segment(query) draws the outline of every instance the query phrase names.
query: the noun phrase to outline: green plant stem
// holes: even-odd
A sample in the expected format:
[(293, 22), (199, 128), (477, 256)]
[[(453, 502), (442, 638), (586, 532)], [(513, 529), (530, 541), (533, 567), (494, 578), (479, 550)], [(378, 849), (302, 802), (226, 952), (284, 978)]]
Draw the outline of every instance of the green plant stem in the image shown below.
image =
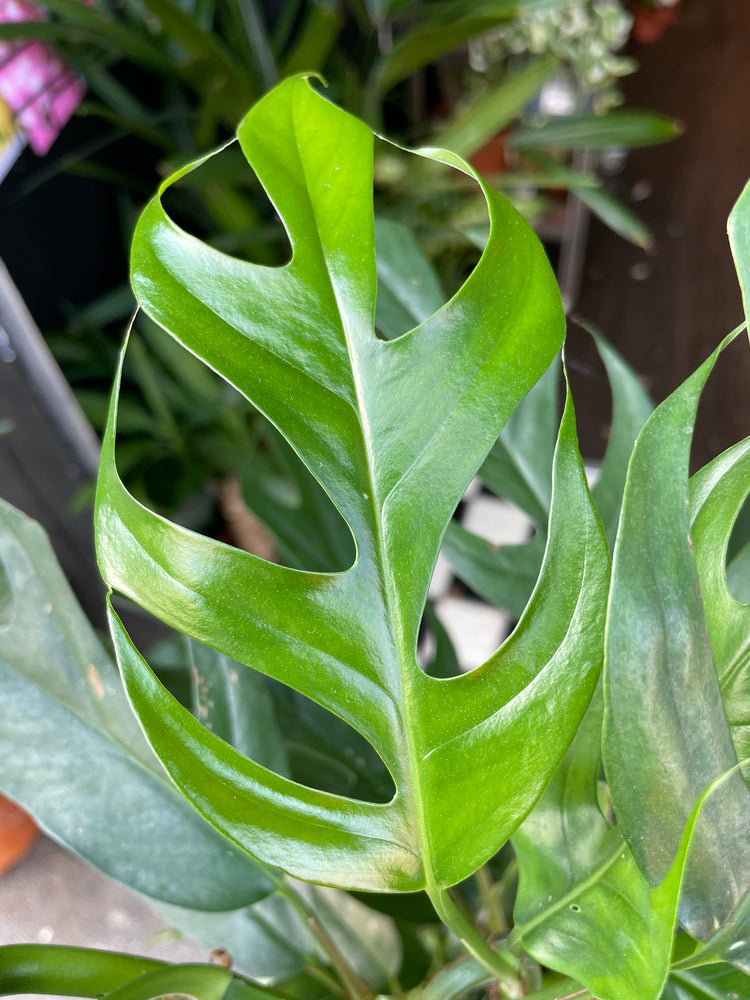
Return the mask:
[(280, 881), (277, 885), (277, 891), (303, 919), (329, 958), (352, 1000), (375, 1000), (373, 992), (341, 953), (330, 936), (304, 898), (285, 881)]
[(509, 926), (505, 914), (494, 890), (494, 883), (487, 867), (483, 866), (476, 872), (474, 876), (482, 903), (487, 911), (490, 929), (495, 933), (500, 934), (508, 932)]
[(519, 971), (519, 962), (510, 953), (497, 951), (487, 942), (457, 906), (446, 889), (427, 890), (434, 907), (444, 925), (455, 934), (470, 954), (494, 976), (502, 992), (511, 998), (523, 997), (523, 981)]
[(341, 985), (339, 981), (325, 969), (318, 966), (309, 965), (304, 968), (304, 972), (317, 983), (321, 984), (335, 996), (346, 1000), (347, 995), (345, 990)]

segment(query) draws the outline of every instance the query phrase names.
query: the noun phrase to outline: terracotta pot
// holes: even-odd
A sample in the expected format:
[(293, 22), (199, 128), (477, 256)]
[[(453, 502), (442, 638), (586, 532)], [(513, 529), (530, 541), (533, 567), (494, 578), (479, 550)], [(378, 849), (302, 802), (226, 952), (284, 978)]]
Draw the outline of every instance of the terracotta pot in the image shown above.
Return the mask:
[(490, 176), (500, 173), (505, 169), (506, 163), (505, 147), (504, 142), (506, 132), (501, 132), (490, 139), (470, 157), (470, 164), (483, 176)]
[(39, 835), (39, 830), (29, 816), (15, 804), (4, 797), (0, 795), (0, 876), (24, 858), (28, 853)]
[(680, 6), (679, 1), (671, 6), (651, 8), (643, 6), (639, 3), (630, 4), (629, 8), (633, 18), (633, 23), (631, 29), (631, 39), (638, 44), (654, 44), (663, 34), (676, 17)]

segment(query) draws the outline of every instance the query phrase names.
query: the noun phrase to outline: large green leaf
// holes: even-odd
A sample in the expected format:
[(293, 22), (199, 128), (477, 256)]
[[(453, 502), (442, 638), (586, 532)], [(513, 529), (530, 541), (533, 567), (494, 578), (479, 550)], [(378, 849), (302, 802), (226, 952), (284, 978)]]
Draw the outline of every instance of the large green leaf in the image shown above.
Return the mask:
[(44, 829), (108, 875), (150, 896), (201, 909), (228, 909), (250, 903), (271, 891), (271, 883), (260, 869), (201, 820), (172, 785), (133, 719), (116, 669), (75, 600), (40, 527), (8, 504), (0, 504), (0, 563), (2, 579), (0, 613), (0, 685), (4, 717), (0, 731), (0, 789), (31, 812)]
[[(363, 802), (306, 787), (261, 767), (203, 728), (162, 688), (111, 613), (112, 632), (131, 702), (149, 739), (178, 786), (217, 827), (255, 856), (308, 880), (364, 889), (437, 891), (469, 875), (499, 847), (536, 801), (567, 748), (596, 684), (608, 566), (606, 543), (591, 502), (577, 449), (572, 405), (567, 406), (555, 460), (551, 532), (540, 582), (516, 633), (487, 663), (469, 675), (441, 681), (421, 673), (414, 652), (430, 577), (450, 515), (511, 411), (551, 362), (564, 333), (561, 304), (546, 257), (533, 233), (501, 196), (483, 186), (491, 221), (490, 239), (478, 265), (453, 300), (415, 330), (393, 341), (378, 340), (372, 331), (376, 288), (372, 208), (373, 133), (323, 99), (301, 77), (285, 81), (253, 109), (239, 127), (240, 143), (288, 229), (294, 256), (285, 268), (269, 269), (223, 256), (176, 227), (156, 197), (138, 222), (133, 251), (133, 283), (141, 304), (162, 326), (242, 392), (279, 427), (345, 518), (357, 542), (357, 560), (348, 572), (325, 575), (287, 569), (187, 531), (141, 507), (125, 490), (114, 467), (115, 395), (105, 440), (97, 503), (98, 555), (106, 581), (174, 627), (296, 689), (343, 719), (369, 741), (390, 770), (397, 792), (389, 803)], [(461, 161), (445, 151), (425, 154), (470, 171)]]
[[(640, 867), (653, 884), (663, 878), (675, 855), (684, 826), (698, 796), (709, 783), (738, 763), (706, 627), (690, 533), (688, 463), (698, 398), (718, 354), (718, 350), (655, 411), (640, 434), (630, 464), (614, 560), (609, 609), (605, 674), (605, 764), (618, 823)], [(699, 820), (691, 850), (680, 909), (680, 921), (694, 937), (705, 941), (732, 913), (750, 887), (750, 845), (746, 837), (750, 813), (750, 792), (737, 772), (708, 801)], [(711, 609), (713, 594), (705, 600), (709, 617), (721, 609)], [(724, 571), (723, 552), (718, 571)]]
[(733, 209), (730, 215), (728, 225), (729, 239), (742, 294), (746, 322), (750, 325), (750, 183), (748, 183)]

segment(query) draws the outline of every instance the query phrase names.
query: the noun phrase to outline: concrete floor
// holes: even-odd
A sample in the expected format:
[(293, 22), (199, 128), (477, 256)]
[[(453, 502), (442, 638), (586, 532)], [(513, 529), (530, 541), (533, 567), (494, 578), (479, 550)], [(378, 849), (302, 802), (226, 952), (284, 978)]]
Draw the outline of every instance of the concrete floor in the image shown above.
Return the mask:
[(148, 908), (142, 899), (97, 872), (84, 862), (47, 838), (41, 836), (29, 855), (0, 879), (0, 944), (41, 943), (82, 946), (127, 952), (177, 962), (208, 961), (208, 952), (176, 934)]

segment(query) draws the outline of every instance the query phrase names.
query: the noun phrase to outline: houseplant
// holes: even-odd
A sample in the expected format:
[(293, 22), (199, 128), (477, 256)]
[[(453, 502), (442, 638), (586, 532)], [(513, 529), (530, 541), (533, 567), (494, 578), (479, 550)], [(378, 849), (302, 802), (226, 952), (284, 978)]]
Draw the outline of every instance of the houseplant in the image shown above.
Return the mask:
[[(747, 790), (736, 761), (745, 759), (744, 665), (750, 636), (746, 608), (730, 598), (724, 571), (726, 544), (748, 488), (747, 440), (688, 480), (689, 448), (698, 397), (720, 349), (648, 419), (632, 452), (610, 582), (609, 545), (582, 472), (569, 393), (555, 451), (548, 541), (539, 582), (514, 634), (495, 656), (472, 674), (440, 680), (420, 672), (413, 651), (430, 573), (452, 510), (512, 410), (552, 361), (563, 335), (561, 306), (545, 256), (526, 224), (497, 194), (484, 187), (492, 231), (480, 263), (454, 299), (412, 333), (388, 342), (372, 335), (375, 283), (370, 190), (372, 137), (368, 129), (324, 100), (303, 78), (291, 78), (256, 105), (240, 126), (239, 140), (288, 227), (295, 255), (285, 269), (265, 269), (220, 255), (178, 229), (163, 209), (160, 193), (141, 218), (134, 242), (133, 281), (143, 309), (252, 398), (282, 430), (328, 492), (355, 537), (357, 560), (341, 573), (275, 566), (171, 524), (136, 503), (118, 479), (114, 451), (117, 393), (110, 412), (97, 500), (99, 560), (108, 583), (190, 636), (198, 688), (208, 684), (212, 657), (247, 661), (272, 680), (289, 684), (367, 738), (392, 789), (363, 798), (301, 784), (287, 776), (282, 754), (272, 759), (274, 719), (261, 695), (240, 693), (260, 676), (235, 662), (202, 698), (205, 727), (158, 683), (111, 610), (112, 634), (129, 699), (151, 746), (185, 797), (169, 792), (172, 815), (182, 812), (212, 853), (227, 835), (225, 866), (190, 869), (194, 910), (221, 910), (221, 896), (280, 894), (302, 917), (327, 953), (314, 989), (309, 975), (271, 987), (224, 968), (166, 966), (130, 957), (32, 946), (0, 949), (2, 991), (123, 996), (372, 996), (372, 989), (336, 946), (300, 885), (279, 872), (363, 893), (372, 906), (403, 916), (394, 921), (405, 957), (416, 941), (428, 963), (404, 959), (403, 981), (377, 984), (382, 993), (448, 998), (481, 989), (542, 1000), (573, 996), (621, 1000), (746, 995)], [(216, 735), (228, 699), (253, 714), (268, 736), (250, 760)], [(122, 694), (98, 650), (86, 650), (88, 700), (101, 719)], [(747, 306), (750, 289), (750, 194), (746, 191), (732, 215), (732, 242)], [(18, 597), (34, 575), (11, 566), (5, 549), (3, 623), (25, 631)], [(521, 876), (510, 929), (506, 893), (517, 862)], [(162, 870), (155, 896), (180, 892)], [(455, 155), (421, 151), (470, 172)], [(138, 738), (123, 718), (119, 746)], [(446, 929), (421, 936), (415, 928), (436, 921)], [(603, 744), (608, 785), (598, 782)], [(153, 769), (154, 757), (141, 742), (139, 756)], [(511, 836), (517, 861), (500, 849)], [(203, 827), (187, 800), (212, 823)]]
[[(59, 169), (77, 171), (115, 189), (127, 241), (137, 211), (157, 179), (230, 135), (241, 111), (277, 80), (298, 69), (325, 72), (333, 98), (374, 127), (406, 141), (447, 146), (467, 159), (501, 128), (520, 133), (514, 164), (497, 183), (540, 218), (571, 188), (625, 237), (645, 246), (650, 237), (643, 224), (588, 176), (566, 166), (570, 150), (597, 144), (603, 127), (607, 143), (657, 142), (676, 135), (675, 123), (643, 112), (632, 118), (586, 116), (584, 131), (548, 137), (554, 159), (539, 158), (539, 148), (525, 148), (537, 127), (518, 129), (520, 115), (552, 75), (581, 60), (585, 46), (613, 48), (620, 40), (619, 30), (597, 35), (585, 31), (573, 54), (555, 38), (528, 48), (478, 74), (456, 50), (492, 27), (532, 20), (535, 12), (579, 8), (569, 0), (528, 0), (520, 10), (517, 4), (333, 3), (311, 0), (264, 4), (223, 0), (196, 5), (160, 0), (88, 5), (74, 0), (53, 0), (44, 6), (49, 20), (0, 25), (0, 36), (18, 43), (41, 35), (75, 66), (90, 87), (83, 109), (89, 128), (101, 123), (90, 142), (55, 163), (42, 165), (32, 186)], [(267, 430), (241, 398), (207, 388), (202, 371), (156, 334), (144, 316), (140, 316), (124, 373), (121, 424), (123, 476), (137, 495), (164, 513), (203, 527), (218, 519), (226, 481), (242, 475), (242, 457)], [(268, 264), (282, 262), (287, 249), (283, 232), (237, 149), (231, 148), (175, 191), (183, 224), (222, 249)], [(422, 177), (392, 150), (377, 169), (379, 211), (400, 219), (409, 213), (434, 255), (440, 255), (448, 290), (461, 279), (474, 252), (461, 230), (484, 209), (471, 184), (447, 185), (438, 198), (439, 176)], [(72, 311), (63, 330), (46, 330), (50, 344), (93, 425), (101, 431), (123, 323), (133, 305), (125, 287)], [(625, 15), (614, 1), (586, 0), (589, 7)], [(453, 52), (459, 67), (452, 72), (435, 61)], [(624, 71), (626, 63), (608, 58), (603, 62)], [(200, 399), (196, 406), (184, 407), (184, 397)]]

